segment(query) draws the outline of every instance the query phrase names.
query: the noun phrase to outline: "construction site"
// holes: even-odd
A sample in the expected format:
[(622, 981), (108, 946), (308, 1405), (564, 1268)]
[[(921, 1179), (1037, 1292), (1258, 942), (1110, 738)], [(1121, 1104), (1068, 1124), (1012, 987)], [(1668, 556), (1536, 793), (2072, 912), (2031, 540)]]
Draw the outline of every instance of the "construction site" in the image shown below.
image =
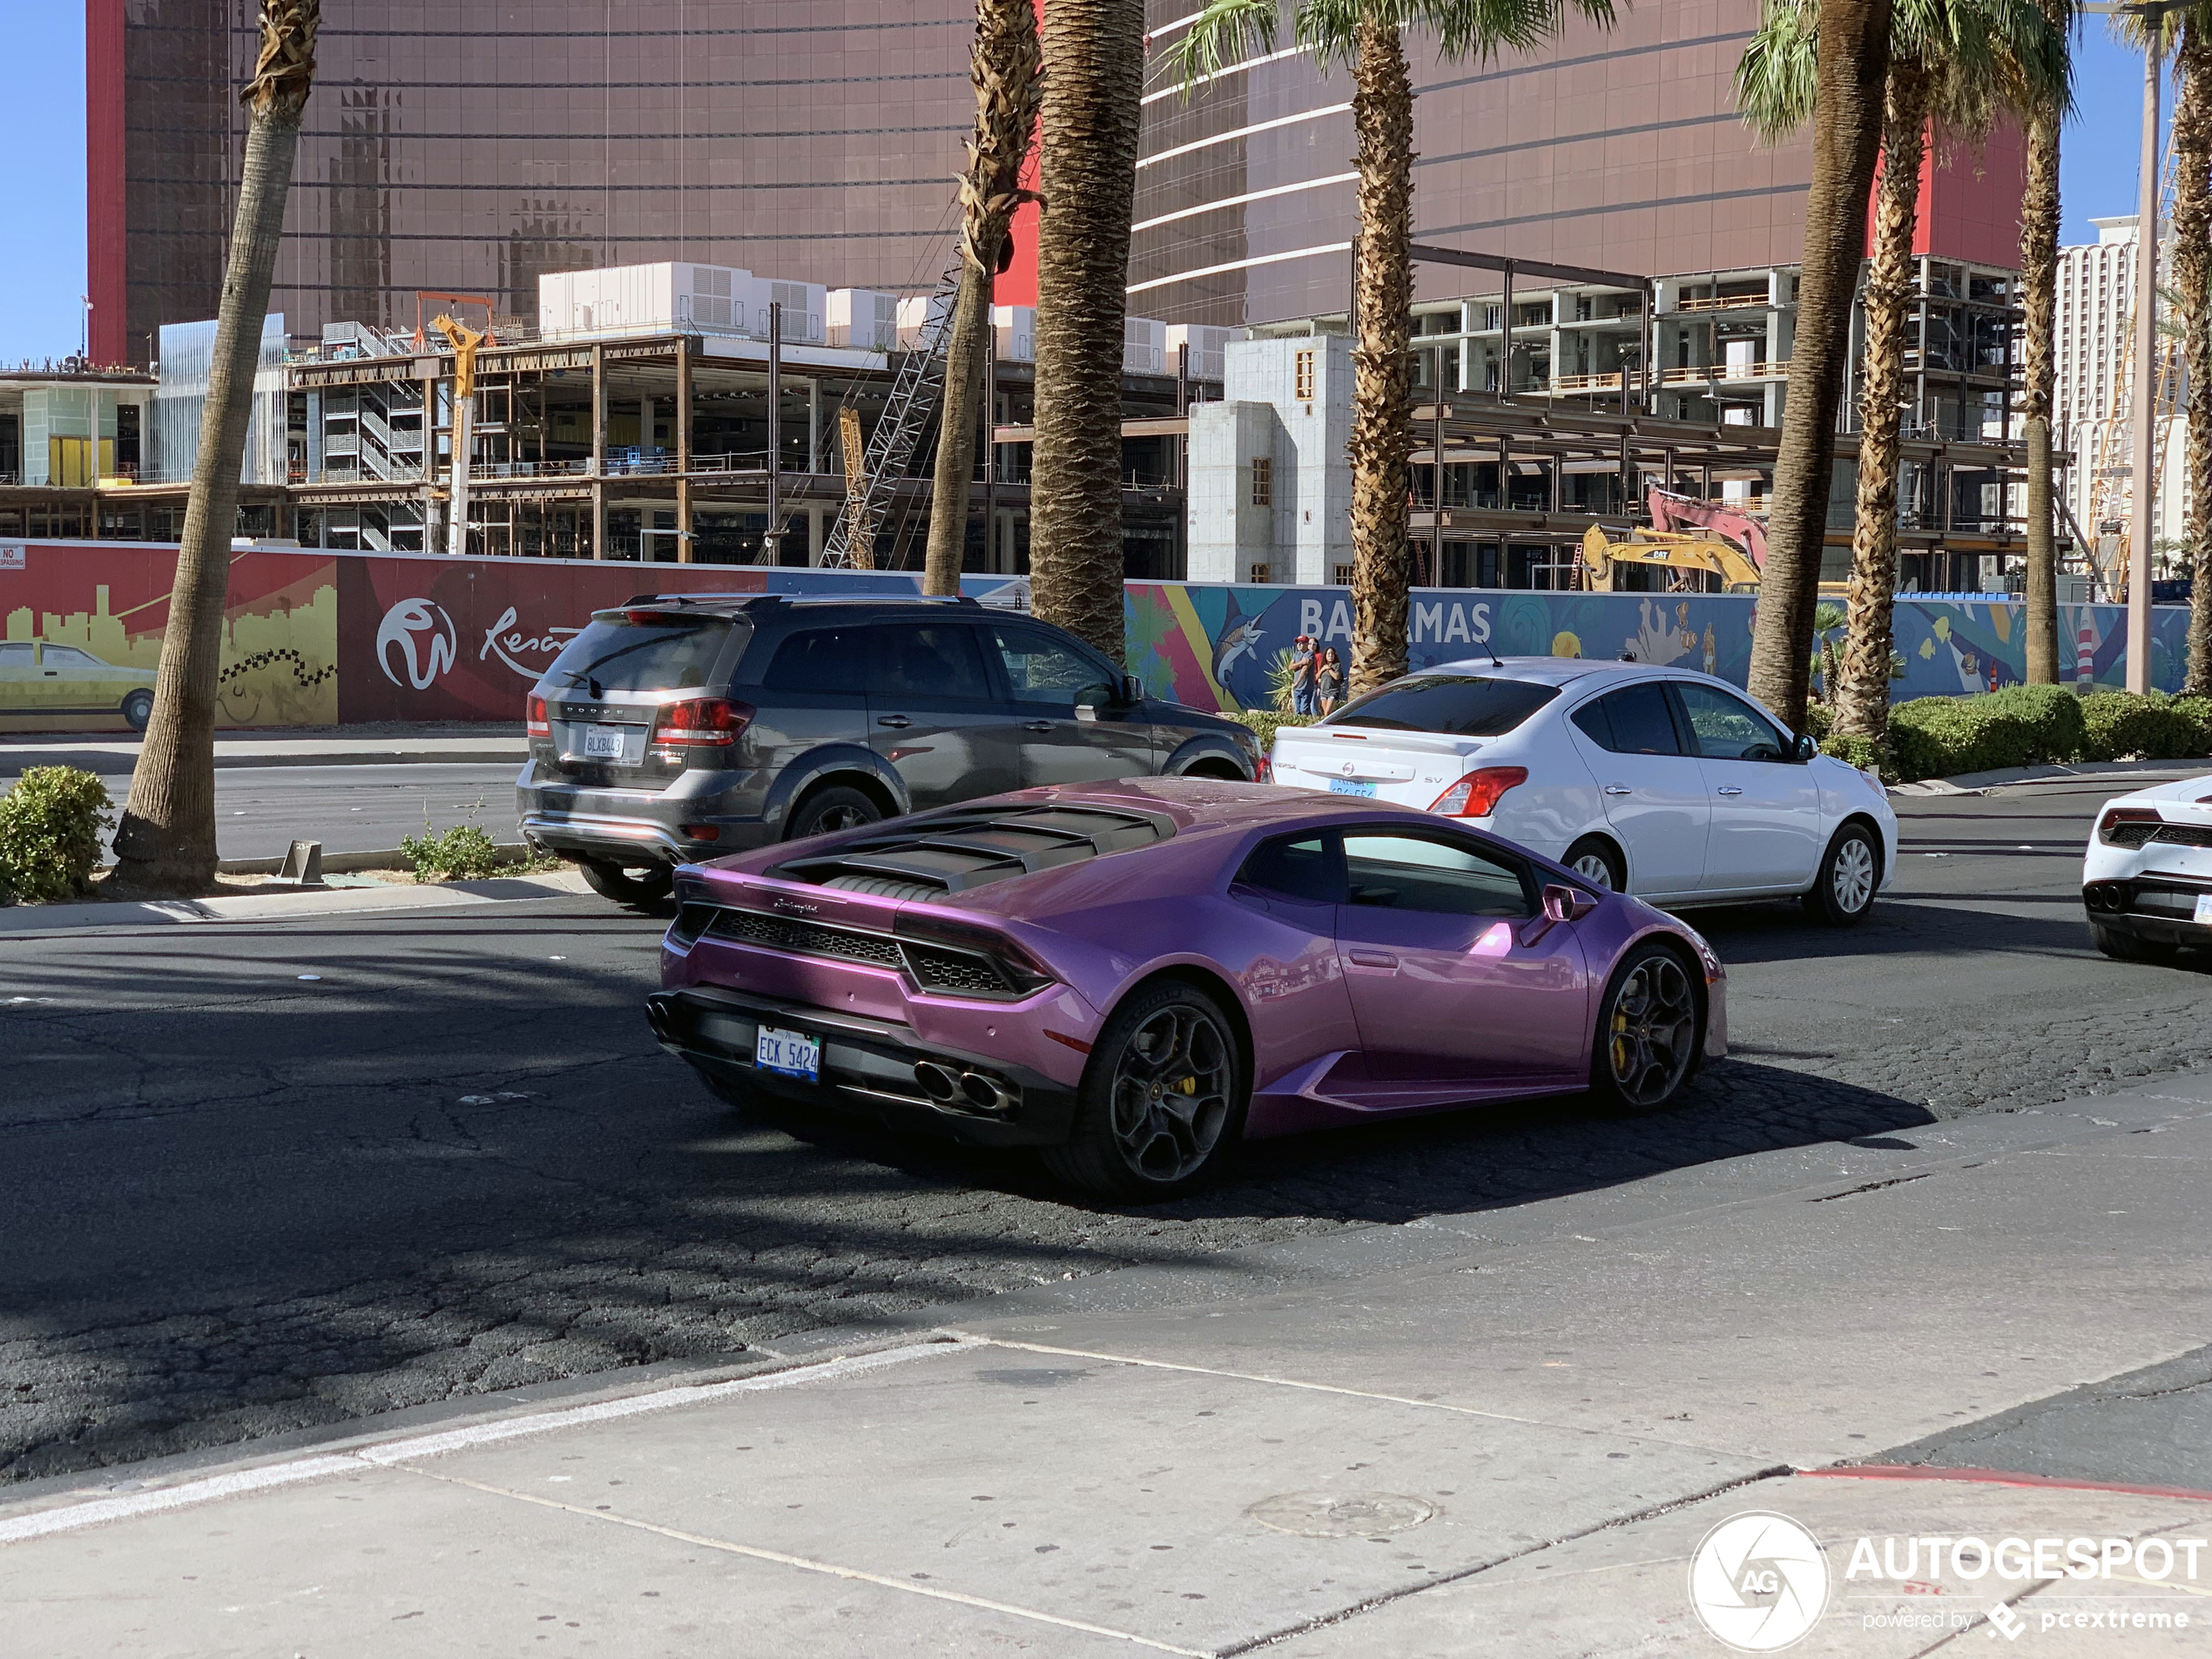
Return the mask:
[[(826, 289), (721, 266), (666, 263), (543, 276), (535, 319), (502, 314), (489, 295), (417, 293), (412, 329), (334, 322), (313, 342), (287, 341), (276, 318), (265, 338), (238, 533), (249, 539), (334, 549), (698, 563), (917, 569), (927, 535), (950, 283), (927, 295)], [(1418, 583), (1438, 587), (1699, 590), (1754, 586), (1789, 375), (1796, 274), (1786, 268), (1659, 279), (1423, 247), (1417, 258), (1495, 273), (1494, 291), (1415, 308), (1412, 472)], [(1350, 342), (1340, 316), (1239, 331), (1129, 319), (1123, 366), (1125, 570), (1130, 577), (1241, 583), (1349, 583)], [(1900, 589), (1998, 592), (2018, 583), (2017, 313), (2010, 273), (1924, 259), (1900, 492)], [(173, 540), (181, 525), (212, 324), (165, 327), (157, 374), (80, 368), (51, 385), (0, 381), (1, 535)], [(1035, 313), (999, 306), (986, 392), (992, 428), (968, 489), (967, 570), (1014, 575), (1028, 570)], [(1839, 436), (1825, 579), (1847, 574), (1856, 411)], [(1728, 545), (1667, 553), (1650, 532)], [(54, 424), (66, 402), (83, 433)]]

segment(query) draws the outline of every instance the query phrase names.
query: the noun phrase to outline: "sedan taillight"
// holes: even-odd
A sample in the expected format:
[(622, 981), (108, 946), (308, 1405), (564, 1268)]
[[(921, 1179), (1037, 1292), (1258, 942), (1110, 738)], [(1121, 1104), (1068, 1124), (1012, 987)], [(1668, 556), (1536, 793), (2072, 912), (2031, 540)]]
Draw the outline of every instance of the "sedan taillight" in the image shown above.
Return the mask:
[(1254, 781), (1262, 785), (1272, 782), (1272, 765), (1271, 754), (1262, 751), (1255, 760)]
[(543, 697), (532, 695), (526, 698), (526, 738), (550, 738), (550, 732), (547, 700)]
[(676, 702), (661, 708), (651, 741), (653, 745), (728, 745), (747, 727), (756, 711), (751, 705), (733, 699), (700, 698)]
[(1438, 797), (1428, 810), (1435, 813), (1471, 818), (1488, 818), (1504, 792), (1527, 781), (1527, 769), (1517, 766), (1480, 767), (1464, 775)]

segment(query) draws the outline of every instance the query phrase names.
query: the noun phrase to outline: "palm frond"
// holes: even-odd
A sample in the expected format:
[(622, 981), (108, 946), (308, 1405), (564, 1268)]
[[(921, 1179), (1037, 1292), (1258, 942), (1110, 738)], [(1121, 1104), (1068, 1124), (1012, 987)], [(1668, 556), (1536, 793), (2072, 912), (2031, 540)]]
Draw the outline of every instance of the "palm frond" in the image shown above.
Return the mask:
[(1817, 72), (1817, 12), (1811, 0), (1764, 0), (1760, 24), (1735, 71), (1732, 85), (1739, 110), (1758, 138), (1771, 145), (1791, 136), (1810, 121), (1813, 112)]
[(1262, 54), (1272, 49), (1280, 19), (1277, 0), (1211, 0), (1162, 59), (1169, 78), (1187, 94), (1203, 81), (1249, 56)]

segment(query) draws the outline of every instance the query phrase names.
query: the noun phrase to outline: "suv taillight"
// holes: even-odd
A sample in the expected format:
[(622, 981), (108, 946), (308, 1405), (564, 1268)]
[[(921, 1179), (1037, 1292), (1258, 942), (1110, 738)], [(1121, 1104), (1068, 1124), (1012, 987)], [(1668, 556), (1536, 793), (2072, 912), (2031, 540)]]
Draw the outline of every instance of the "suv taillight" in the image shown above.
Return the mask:
[(651, 741), (653, 745), (728, 745), (747, 727), (756, 711), (750, 705), (734, 699), (701, 698), (681, 701), (664, 706), (659, 711)]
[(1501, 797), (1508, 790), (1527, 781), (1527, 769), (1516, 766), (1480, 767), (1466, 774), (1441, 793), (1428, 809), (1433, 813), (1482, 819), (1491, 814)]
[(526, 698), (526, 737), (529, 738), (550, 738), (550, 732), (547, 700), (543, 697), (532, 695)]

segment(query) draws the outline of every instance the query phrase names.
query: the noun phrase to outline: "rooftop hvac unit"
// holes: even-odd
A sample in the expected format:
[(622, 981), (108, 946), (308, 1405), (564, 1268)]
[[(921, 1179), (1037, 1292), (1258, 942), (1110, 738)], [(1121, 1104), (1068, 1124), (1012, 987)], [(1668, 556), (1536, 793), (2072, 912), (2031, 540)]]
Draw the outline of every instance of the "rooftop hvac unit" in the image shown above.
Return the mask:
[(1149, 319), (1131, 317), (1125, 319), (1124, 335), (1123, 373), (1160, 376), (1165, 371), (1167, 324)]
[(547, 274), (539, 279), (539, 328), (545, 334), (642, 333), (684, 331), (725, 333), (741, 329), (742, 296), (752, 280), (749, 272), (730, 267), (664, 262)]
[(1035, 359), (1035, 309), (1028, 307), (999, 306), (992, 307), (997, 361), (1033, 364)]
[(1225, 374), (1224, 349), (1233, 332), (1228, 327), (1184, 324), (1169, 326), (1165, 331), (1164, 372), (1172, 375), (1177, 370), (1179, 347), (1188, 347), (1187, 375), (1192, 380), (1221, 381)]
[(842, 289), (829, 292), (826, 297), (826, 344), (857, 350), (890, 352), (898, 341), (898, 297), (892, 293), (865, 290)]
[(765, 340), (769, 327), (768, 306), (772, 303), (782, 307), (780, 332), (783, 343), (819, 345), (826, 341), (826, 289), (819, 285), (762, 278), (754, 281), (754, 308), (747, 332)]

